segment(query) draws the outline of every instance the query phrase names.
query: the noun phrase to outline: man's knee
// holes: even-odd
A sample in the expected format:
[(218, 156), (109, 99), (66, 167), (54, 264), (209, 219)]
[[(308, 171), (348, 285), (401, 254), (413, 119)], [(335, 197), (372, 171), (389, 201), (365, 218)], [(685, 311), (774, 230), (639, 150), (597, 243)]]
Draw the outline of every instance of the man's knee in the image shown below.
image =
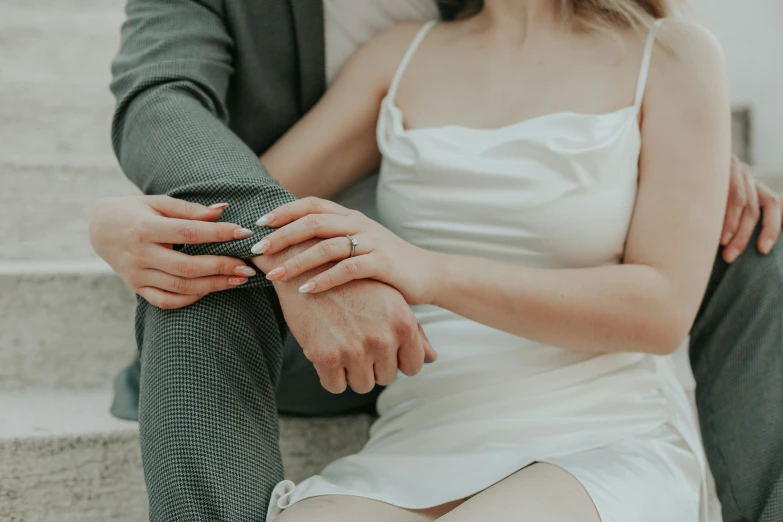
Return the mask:
[(254, 381), (276, 379), (282, 362), (282, 318), (275, 309), (276, 303), (263, 289), (248, 289), (244, 295), (237, 291), (211, 294), (188, 307), (175, 310), (162, 310), (141, 302), (137, 314), (137, 339), (139, 343), (143, 382), (150, 376), (159, 381), (215, 379), (219, 376), (242, 378)]
[(780, 342), (783, 300), (783, 242), (778, 243), (770, 254), (764, 256), (754, 247), (758, 234), (758, 229), (749, 247), (733, 264), (726, 264), (719, 255), (699, 316), (692, 331), (691, 342), (691, 361), (695, 377), (700, 384), (703, 392), (713, 389), (718, 390), (724, 383), (719, 375), (734, 375), (738, 369), (774, 364), (781, 350)]
[(768, 255), (760, 254), (756, 246), (760, 230), (760, 226), (754, 234), (745, 252), (732, 264), (727, 267), (722, 284), (728, 287), (729, 291), (736, 296), (738, 306), (746, 306), (753, 307), (753, 314), (775, 313), (775, 307), (779, 311), (780, 302), (783, 295), (783, 241), (779, 241)]
[[(190, 361), (216, 348), (215, 343), (218, 331), (210, 329), (214, 301), (205, 298), (190, 306), (182, 309), (163, 310), (141, 300), (137, 309), (136, 327), (138, 344), (142, 361), (158, 360), (162, 356), (172, 364)], [(180, 357), (186, 354), (190, 357)]]

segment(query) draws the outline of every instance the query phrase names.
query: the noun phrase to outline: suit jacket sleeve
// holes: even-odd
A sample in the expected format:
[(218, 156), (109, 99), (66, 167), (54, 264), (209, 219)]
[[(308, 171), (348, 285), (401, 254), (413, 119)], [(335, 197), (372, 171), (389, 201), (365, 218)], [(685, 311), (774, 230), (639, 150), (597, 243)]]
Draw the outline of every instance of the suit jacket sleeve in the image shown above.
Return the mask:
[[(122, 30), (122, 41), (119, 53), (112, 65), (113, 78), (112, 87), (117, 103), (112, 128), (113, 147), (124, 173), (146, 194), (163, 194), (208, 205), (219, 202), (231, 203), (222, 219), (253, 229), (258, 217), (295, 198), (272, 179), (255, 154), (228, 126), (228, 113), (225, 100), (232, 71), (232, 40), (225, 26), (221, 0), (129, 0), (126, 9), (127, 18)], [(226, 243), (182, 246), (178, 248), (190, 254), (227, 255), (246, 260), (252, 257), (249, 247), (270, 229), (263, 229), (252, 239)], [(259, 284), (263, 284), (263, 278), (252, 278)]]

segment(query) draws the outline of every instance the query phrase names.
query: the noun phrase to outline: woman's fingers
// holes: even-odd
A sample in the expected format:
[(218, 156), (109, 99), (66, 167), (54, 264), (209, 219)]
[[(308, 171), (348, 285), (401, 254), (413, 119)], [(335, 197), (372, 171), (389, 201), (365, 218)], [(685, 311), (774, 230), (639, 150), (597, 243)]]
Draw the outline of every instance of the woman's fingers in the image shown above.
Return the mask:
[(230, 223), (215, 223), (193, 220), (154, 216), (149, 218), (135, 230), (135, 234), (145, 241), (164, 244), (196, 244), (224, 242), (250, 238), (255, 232)]
[[(325, 264), (330, 262), (339, 261), (349, 258), (352, 247), (350, 240), (344, 236), (339, 236), (331, 239), (324, 240), (285, 262), (280, 266), (266, 274), (266, 278), (273, 281), (287, 281)], [(357, 241), (362, 245), (361, 236), (356, 236)], [(361, 253), (357, 247), (357, 256)]]
[(147, 201), (150, 207), (164, 216), (171, 218), (177, 218), (189, 220), (210, 221), (215, 221), (220, 218), (223, 212), (229, 205), (228, 203), (218, 203), (208, 206), (182, 200), (162, 195), (157, 196), (147, 196)]
[(143, 287), (136, 290), (139, 295), (154, 306), (165, 310), (182, 308), (192, 304), (205, 296), (203, 295), (184, 295), (167, 292), (158, 288), (148, 287)]
[(742, 176), (744, 180), (745, 188), (745, 206), (737, 228), (731, 240), (724, 250), (723, 255), (724, 260), (728, 263), (733, 263), (747, 247), (759, 220), (760, 214), (758, 193), (755, 186), (755, 181), (747, 165), (742, 164)]
[(224, 276), (220, 275), (195, 278), (189, 278), (179, 277), (156, 270), (145, 270), (141, 276), (144, 287), (151, 287), (171, 293), (183, 295), (199, 295), (226, 290), (240, 286), (244, 284), (248, 281), (248, 277), (236, 276)]
[(379, 275), (381, 264), (377, 256), (369, 254), (346, 259), (329, 269), (315, 276), (299, 288), (299, 293), (308, 293), (312, 294), (319, 293), (358, 279), (365, 279), (374, 278)]
[(268, 235), (261, 241), (251, 248), (252, 253), (259, 255), (264, 254), (269, 255), (277, 253), (288, 247), (313, 238), (331, 238), (348, 234), (355, 234), (359, 226), (356, 219), (346, 216), (330, 214), (310, 214), (282, 227)]
[(310, 214), (333, 214), (346, 216), (350, 214), (350, 210), (338, 204), (331, 201), (313, 197), (308, 197), (281, 206), (277, 208), (272, 212), (265, 215), (258, 219), (257, 226), (281, 227)]
[(745, 209), (747, 200), (746, 185), (746, 181), (742, 171), (742, 165), (737, 158), (733, 156), (731, 162), (730, 188), (727, 207), (721, 239), (721, 245), (726, 246), (731, 242), (739, 227), (741, 217)]
[(151, 268), (175, 276), (187, 278), (198, 278), (218, 275), (252, 277), (256, 275), (256, 271), (239, 259), (223, 256), (193, 256), (158, 245), (157, 244), (145, 261), (145, 268)]
[(757, 182), (759, 201), (762, 214), (762, 230), (759, 237), (757, 245), (758, 250), (763, 254), (769, 254), (779, 238), (783, 224), (783, 212), (780, 199), (773, 191), (763, 184)]

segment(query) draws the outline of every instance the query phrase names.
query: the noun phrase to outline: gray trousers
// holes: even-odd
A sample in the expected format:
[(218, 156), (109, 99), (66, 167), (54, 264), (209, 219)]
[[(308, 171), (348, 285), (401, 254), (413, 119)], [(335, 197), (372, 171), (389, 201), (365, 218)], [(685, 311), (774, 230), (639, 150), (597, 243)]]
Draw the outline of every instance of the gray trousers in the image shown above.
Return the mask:
[[(208, 296), (191, 307), (163, 312), (140, 299), (136, 326), (141, 359), (118, 376), (113, 413), (124, 418), (135, 418), (138, 406), (143, 461), (152, 521), (263, 521), (272, 488), (284, 477), (278, 441), (278, 412), (299, 415), (332, 415), (372, 410), (379, 390), (364, 396), (349, 391), (335, 396), (322, 389), (314, 369), (287, 331), (274, 290), (261, 288), (242, 288)], [(718, 256), (703, 304), (692, 331), (691, 360), (697, 384), (697, 400), (703, 439), (723, 507), (724, 522), (783, 522), (783, 243), (779, 243), (772, 254), (763, 257), (750, 247), (733, 265), (726, 265)]]

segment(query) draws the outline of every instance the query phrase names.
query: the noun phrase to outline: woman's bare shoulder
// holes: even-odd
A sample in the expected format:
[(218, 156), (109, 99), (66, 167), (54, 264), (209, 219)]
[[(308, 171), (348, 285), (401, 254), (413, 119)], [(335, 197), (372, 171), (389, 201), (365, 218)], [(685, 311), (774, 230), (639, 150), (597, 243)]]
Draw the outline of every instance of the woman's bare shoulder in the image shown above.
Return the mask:
[(366, 84), (370, 82), (382, 90), (388, 88), (397, 69), (414, 38), (424, 24), (420, 22), (407, 22), (397, 24), (379, 33), (361, 47), (348, 61), (339, 75), (345, 79), (352, 79), (351, 83)]
[(652, 66), (666, 71), (665, 75), (681, 80), (692, 79), (705, 75), (714, 77), (715, 73), (722, 73), (724, 65), (724, 57), (722, 48), (716, 37), (706, 28), (693, 22), (676, 19), (666, 19), (661, 24), (656, 35), (657, 44)]
[(655, 104), (678, 100), (689, 99), (695, 102), (695, 106), (701, 105), (697, 100), (721, 95), (725, 89), (727, 81), (723, 51), (717, 39), (709, 30), (695, 23), (683, 20), (667, 19), (661, 24), (656, 35), (656, 47), (652, 59), (647, 89), (646, 100)]

